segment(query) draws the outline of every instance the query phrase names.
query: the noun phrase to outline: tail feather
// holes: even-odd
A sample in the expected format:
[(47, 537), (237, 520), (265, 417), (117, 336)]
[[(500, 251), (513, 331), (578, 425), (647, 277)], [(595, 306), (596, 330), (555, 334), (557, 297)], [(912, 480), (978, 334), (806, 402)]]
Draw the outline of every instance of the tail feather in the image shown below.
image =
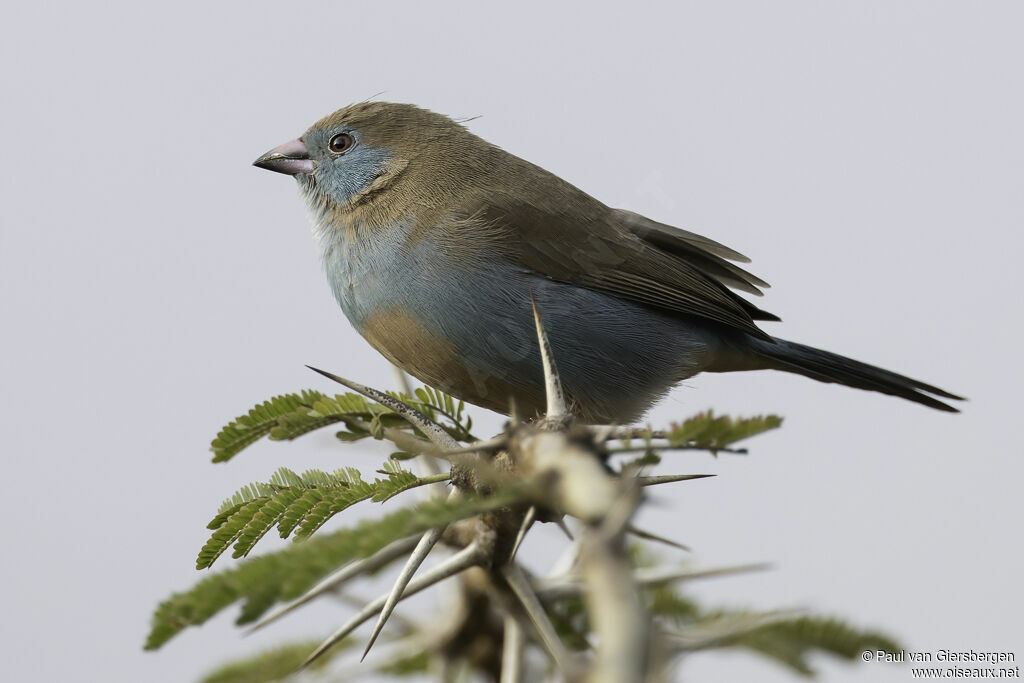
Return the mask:
[(795, 373), (826, 383), (837, 383), (856, 388), (879, 392), (900, 397), (939, 410), (950, 412), (960, 412), (957, 408), (938, 400), (929, 394), (955, 400), (964, 400), (963, 398), (939, 388), (887, 370), (816, 348), (776, 338), (774, 343), (754, 339), (754, 351), (768, 361), (768, 367)]

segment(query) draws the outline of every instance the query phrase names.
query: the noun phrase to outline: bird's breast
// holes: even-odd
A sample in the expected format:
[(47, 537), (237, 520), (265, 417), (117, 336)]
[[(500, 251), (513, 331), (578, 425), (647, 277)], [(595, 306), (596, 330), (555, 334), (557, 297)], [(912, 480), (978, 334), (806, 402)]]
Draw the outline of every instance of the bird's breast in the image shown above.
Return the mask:
[(430, 237), (414, 240), (408, 224), (361, 235), (355, 231), (338, 234), (324, 246), (325, 267), (335, 296), (352, 325), (385, 357), (420, 380), (470, 402), (505, 412), (512, 397), (525, 413), (544, 406), (542, 371), (530, 300), (535, 299), (543, 317), (567, 391), (584, 416), (597, 422), (635, 416), (678, 380), (697, 371), (704, 362), (708, 341), (703, 332), (678, 319), (599, 292), (543, 278), (501, 258), (466, 258), (468, 251), (454, 252)]

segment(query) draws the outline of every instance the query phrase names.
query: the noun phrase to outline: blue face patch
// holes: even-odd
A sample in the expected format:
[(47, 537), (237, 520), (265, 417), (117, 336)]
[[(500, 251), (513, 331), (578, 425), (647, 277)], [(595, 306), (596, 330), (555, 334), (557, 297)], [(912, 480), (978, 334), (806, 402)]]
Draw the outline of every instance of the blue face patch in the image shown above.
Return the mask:
[[(322, 130), (310, 130), (302, 137), (311, 157), (315, 160), (317, 167), (312, 176), (321, 193), (326, 196), (338, 206), (345, 206), (357, 195), (369, 188), (376, 179), (384, 173), (385, 166), (391, 155), (387, 150), (363, 145), (358, 132), (345, 126)], [(341, 133), (347, 133), (353, 137), (354, 143), (348, 150), (341, 154), (332, 153), (328, 147), (330, 139)]]

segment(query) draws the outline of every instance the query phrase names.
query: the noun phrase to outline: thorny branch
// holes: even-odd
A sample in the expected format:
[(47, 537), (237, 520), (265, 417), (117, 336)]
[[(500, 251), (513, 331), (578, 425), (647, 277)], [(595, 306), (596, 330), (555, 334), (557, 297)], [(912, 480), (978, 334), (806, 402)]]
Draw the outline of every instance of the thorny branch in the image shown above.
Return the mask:
[[(384, 405), (407, 420), (426, 440), (404, 429), (384, 427), (381, 434), (406, 451), (449, 460), (453, 497), (486, 494), (511, 480), (525, 492), (524, 503), (445, 527), (430, 529), (420, 537), (396, 541), (370, 557), (340, 568), (305, 594), (267, 616), (253, 628), (257, 630), (322, 595), (338, 590), (349, 580), (383, 566), (413, 550), (392, 589), (369, 603), (321, 643), (305, 662), (313, 662), (360, 625), (378, 616), (363, 657), (368, 653), (397, 604), (414, 594), (458, 575), (467, 594), (497, 594), (484, 611), (466, 607), (445, 643), (435, 644), (434, 652), (442, 652), (458, 639), (464, 651), (466, 638), (491, 642), (490, 651), (477, 641), (482, 666), (504, 683), (526, 681), (527, 651), (532, 642), (539, 645), (565, 680), (599, 683), (642, 683), (650, 679), (653, 630), (640, 587), (698, 576), (695, 572), (669, 569), (654, 573), (635, 570), (626, 550), (626, 534), (671, 542), (635, 528), (631, 523), (645, 487), (714, 475), (637, 476), (633, 468), (619, 476), (605, 462), (611, 452), (635, 450), (628, 445), (609, 450), (606, 441), (642, 438), (663, 438), (661, 433), (621, 429), (611, 426), (592, 428), (575, 424), (569, 412), (551, 347), (535, 305), (534, 312), (547, 390), (547, 414), (535, 422), (523, 422), (513, 417), (502, 435), (462, 446), (445, 429), (422, 413), (387, 394), (313, 367), (317, 372)], [(565, 529), (564, 514), (580, 520), (581, 530), (567, 573), (541, 580), (531, 578), (515, 561), (516, 551), (535, 522), (555, 522)], [(589, 652), (574, 654), (565, 646), (548, 616), (546, 602), (582, 593), (594, 629)], [(417, 577), (417, 571), (439, 540), (458, 551)], [(661, 646), (665, 652), (679, 645), (674, 635)], [(355, 421), (354, 426), (370, 432), (371, 425)]]

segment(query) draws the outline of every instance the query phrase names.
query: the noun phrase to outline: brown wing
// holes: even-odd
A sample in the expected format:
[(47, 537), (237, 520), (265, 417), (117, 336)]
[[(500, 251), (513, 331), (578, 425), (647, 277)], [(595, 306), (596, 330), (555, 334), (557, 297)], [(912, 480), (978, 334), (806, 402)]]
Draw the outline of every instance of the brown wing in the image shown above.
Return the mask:
[(509, 193), (493, 191), (470, 212), (479, 220), (503, 233), (506, 255), (527, 269), (547, 277), (628, 299), (656, 308), (704, 318), (768, 340), (772, 339), (757, 327), (753, 320), (779, 320), (776, 316), (759, 309), (729, 290), (729, 286), (759, 295), (766, 283), (725, 260), (745, 260), (744, 256), (707, 238), (655, 222), (634, 213), (609, 208), (557, 178), (557, 188), (548, 187), (546, 195), (557, 199), (542, 206), (521, 200)]
[(750, 263), (749, 258), (715, 241), (697, 234), (654, 221), (634, 212), (620, 209), (613, 209), (617, 222), (645, 241), (688, 262), (709, 276), (728, 286), (758, 296), (764, 295), (759, 288), (769, 288), (769, 284), (752, 274), (734, 265), (728, 261)]

